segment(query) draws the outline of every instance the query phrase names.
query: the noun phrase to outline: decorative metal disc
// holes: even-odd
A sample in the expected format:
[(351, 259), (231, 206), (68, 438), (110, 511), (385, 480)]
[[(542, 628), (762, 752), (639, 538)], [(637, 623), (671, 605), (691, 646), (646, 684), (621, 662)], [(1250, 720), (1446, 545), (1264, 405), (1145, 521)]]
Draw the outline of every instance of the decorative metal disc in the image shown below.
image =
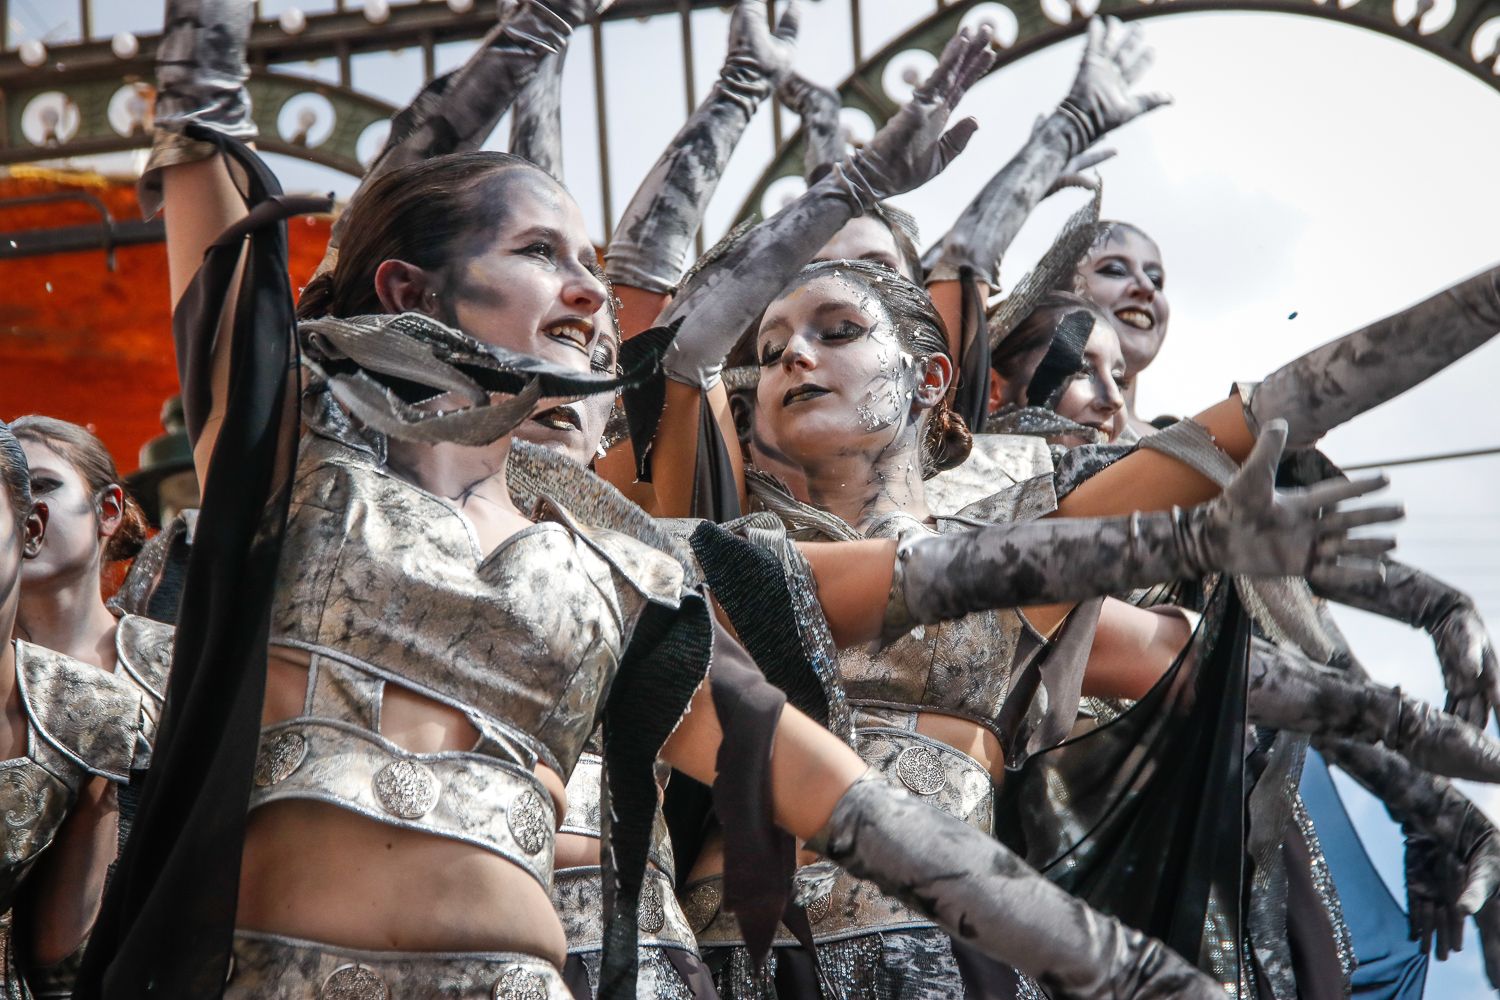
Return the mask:
[(399, 760), (388, 764), (375, 774), (373, 781), (374, 791), (382, 806), (393, 815), (406, 819), (417, 819), (429, 812), (436, 803), (439, 791), (437, 780), (425, 766), (415, 761)]
[(919, 795), (934, 795), (946, 786), (946, 777), (938, 757), (929, 749), (919, 746), (905, 748), (898, 756), (896, 762), (896, 774), (907, 788)]
[(296, 771), (306, 757), (307, 751), (307, 741), (300, 733), (288, 731), (279, 734), (270, 740), (262, 742), (258, 750), (253, 773), (254, 784), (259, 787), (269, 787), (284, 780)]
[(704, 883), (690, 890), (683, 901), (684, 912), (691, 928), (695, 934), (703, 932), (710, 924), (719, 911), (722, 898), (716, 883)]
[(535, 792), (528, 790), (518, 795), (510, 804), (507, 814), (508, 826), (518, 845), (528, 854), (536, 854), (542, 851), (550, 841), (551, 829), (548, 812), (541, 799)]
[(548, 982), (539, 974), (523, 967), (517, 966), (506, 971), (496, 982), (493, 989), (493, 1000), (549, 1000)]
[(637, 921), (639, 930), (649, 934), (655, 934), (661, 930), (665, 923), (665, 911), (660, 891), (655, 882), (648, 882), (643, 885), (639, 900)]
[(819, 924), (828, 916), (831, 905), (831, 892), (819, 896), (809, 902), (806, 907), (806, 912), (810, 923)]
[(390, 991), (382, 977), (371, 969), (352, 964), (336, 968), (325, 980), (319, 992), (319, 1000), (390, 1000)]

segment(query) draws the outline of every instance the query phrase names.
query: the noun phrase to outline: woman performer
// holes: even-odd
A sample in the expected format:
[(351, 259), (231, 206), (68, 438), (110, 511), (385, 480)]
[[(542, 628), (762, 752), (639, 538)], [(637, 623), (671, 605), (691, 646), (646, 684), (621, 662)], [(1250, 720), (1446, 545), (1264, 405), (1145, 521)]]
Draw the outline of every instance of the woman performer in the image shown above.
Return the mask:
[[(146, 766), (151, 728), (140, 691), (124, 678), (18, 638), (0, 647), (0, 686), (4, 692), (5, 759), (0, 771), (7, 820), (0, 829), (1, 938), (0, 995), (11, 998), (68, 996), (66, 969), (87, 938), (99, 908), (108, 868), (116, 855), (116, 788), (128, 781), (132, 770)], [(33, 500), (27, 457), (9, 427), (0, 422), (0, 634), (12, 635), (22, 595), (24, 565), (43, 552), (49, 509)]]
[(1137, 416), (1135, 403), (1137, 378), (1154, 361), (1164, 343), (1170, 318), (1170, 304), (1165, 291), (1165, 272), (1159, 247), (1145, 232), (1132, 224), (1115, 221), (1102, 221), (1094, 244), (1079, 263), (1071, 281), (1073, 291), (1095, 303), (1109, 315), (1117, 334), (1125, 365), (1125, 388), (1127, 423), (1134, 435), (1154, 433), (1155, 427)]
[(80, 425), (44, 416), (30, 415), (18, 418), (9, 425), (27, 454), (35, 500), (48, 508), (48, 531), (40, 554), (26, 564), (16, 623), (16, 635), (128, 679), (142, 690), (153, 719), (158, 718), (164, 697), (173, 630), (138, 615), (117, 615), (106, 605), (101, 587), (104, 566), (131, 558), (144, 542), (147, 518), (135, 500), (126, 493), (112, 457), (98, 438)]
[[(1084, 55), (1068, 95), (964, 211), (944, 240), (940, 255), (926, 282), (947, 328), (951, 353), (964, 361), (965, 381), (975, 383), (976, 405), (982, 408), (988, 347), (983, 337), (983, 305), (989, 287), (998, 287), (998, 260), (1034, 206), (1102, 135), (1169, 101), (1164, 95), (1135, 92), (1134, 84), (1151, 59), (1138, 28), (1128, 28), (1112, 17), (1090, 22)], [(691, 380), (698, 375), (685, 365), (670, 370), (664, 388), (664, 422), (652, 439), (635, 436), (641, 475), (649, 475), (655, 487), (655, 512), (665, 516), (698, 515), (733, 516), (728, 482), (706, 484), (697, 449), (725, 457), (739, 495), (743, 497), (742, 464), (738, 451), (715, 442), (707, 429), (716, 426), (721, 441), (737, 440), (727, 394), (719, 382), (719, 366), (704, 369), (702, 386)], [(793, 267), (812, 260), (867, 259), (896, 267), (914, 281), (921, 274), (914, 224), (899, 210), (881, 206), (835, 228), (819, 230), (827, 237), (816, 251), (789, 262)], [(778, 92), (807, 122), (807, 169), (809, 181), (831, 168), (842, 155), (835, 94), (788, 73)], [(700, 396), (715, 422), (700, 420)], [(979, 343), (972, 358), (963, 351), (970, 342)]]
[[(1217, 988), (1176, 958), (1113, 922), (1086, 912), (971, 829), (891, 793), (842, 743), (775, 698), (728, 634), (710, 628), (703, 598), (683, 587), (680, 564), (616, 534), (582, 528), (554, 503), (538, 524), (513, 509), (503, 478), (511, 429), (535, 409), (537, 397), (588, 394), (614, 385), (587, 372), (604, 290), (577, 207), (545, 173), (502, 154), (464, 154), (393, 169), (369, 185), (346, 219), (337, 263), (303, 296), (301, 336), (320, 384), (313, 390), (270, 607), (271, 642), (251, 817), (244, 833), (230, 996), (400, 990), (454, 996), (561, 996), (562, 934), (546, 897), (556, 805), (586, 737), (603, 716), (616, 918), (607, 929), (602, 995), (632, 994), (636, 910), (658, 754), (690, 775), (727, 788), (752, 770), (777, 823), (851, 870), (875, 876), (1066, 996), (1213, 996)], [(1276, 572), (1365, 550), (1343, 536), (1351, 517), (1324, 509), (1369, 487), (1341, 486), (1295, 498), (1274, 496), (1262, 467), (1251, 484), (1200, 510), (1139, 520), (1136, 546), (1113, 562), (1129, 579), (1202, 571), (1200, 560), (1237, 571)], [(942, 134), (947, 111), (992, 59), (983, 33), (955, 38), (918, 101), (824, 181), (815, 198), (848, 214), (931, 176), (960, 148), (970, 129)], [(286, 438), (274, 405), (261, 413), (272, 426), (245, 438), (246, 372), (280, 385), (273, 343), (285, 330), (249, 326), (244, 308), (231, 335), (216, 338), (217, 316), (185, 323), (190, 422), (199, 456)], [(94, 940), (112, 988), (182, 994), (226, 969), (210, 934), (195, 955), (143, 932), (181, 913), (152, 901), (190, 902), (200, 918), (225, 902), (194, 887), (223, 868), (167, 861), (161, 876), (132, 871), (147, 900), (130, 949)], [(222, 301), (239, 235), (298, 207), (269, 201), (272, 180), (242, 147), (177, 118), (191, 139), (220, 148), (246, 171), (254, 204), (242, 227), (214, 245), (179, 309)], [(853, 642), (879, 636), (895, 560), (892, 544), (845, 548), (825, 570), (858, 610), (829, 618)], [(532, 2), (504, 26), (491, 53), (522, 71), (588, 10)], [(229, 169), (215, 156), (165, 170), (168, 200), (200, 211), (168, 214), (184, 229), (224, 212)], [(245, 27), (176, 17), (198, 59), (223, 61), (225, 40)], [(214, 505), (234, 467), (216, 462), (208, 471), (197, 547), (213, 537)], [(172, 692), (186, 691), (183, 723), (216, 724), (190, 715), (201, 688), (178, 654)], [(1018, 588), (992, 580), (955, 598), (1015, 604)], [(1050, 578), (1029, 599), (1067, 599), (1095, 584)], [(201, 89), (181, 87), (182, 109), (223, 125)], [(174, 788), (156, 771), (147, 795), (197, 794), (190, 778)], [(177, 857), (207, 849), (192, 826), (178, 831)], [(203, 248), (191, 238), (172, 247), (175, 275)], [(267, 269), (246, 286), (271, 319)], [(740, 719), (769, 721), (760, 750)], [(1091, 538), (1130, 530), (1119, 520), (1089, 526)], [(224, 348), (234, 352), (233, 377), (215, 382)], [(1269, 551), (1262, 540), (1269, 521), (1287, 538)], [(275, 538), (279, 525), (257, 521), (255, 539)], [(252, 262), (273, 259), (252, 237)], [(1255, 540), (1229, 526), (1255, 524)]]

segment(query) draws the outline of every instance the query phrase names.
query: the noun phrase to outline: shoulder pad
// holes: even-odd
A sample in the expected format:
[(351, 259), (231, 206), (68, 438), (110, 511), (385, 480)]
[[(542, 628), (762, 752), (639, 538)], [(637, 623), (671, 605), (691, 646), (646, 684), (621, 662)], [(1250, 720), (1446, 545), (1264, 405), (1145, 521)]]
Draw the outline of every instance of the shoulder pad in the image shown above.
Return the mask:
[(144, 692), (152, 703), (150, 707), (159, 710), (165, 699), (166, 686), (172, 660), (175, 627), (142, 616), (127, 614), (120, 619), (116, 634), (116, 652), (121, 668), (129, 679)]
[(994, 524), (1035, 520), (1055, 511), (1058, 506), (1058, 499), (1052, 474), (1042, 474), (969, 504), (956, 513), (958, 518)]
[(683, 564), (675, 557), (624, 534), (606, 529), (581, 525), (562, 505), (545, 498), (539, 508), (543, 516), (563, 524), (594, 551), (650, 602), (675, 608), (680, 604), (685, 588), (686, 573)]
[(1051, 456), (1044, 439), (1035, 435), (979, 433), (974, 435), (971, 452), (963, 463), (954, 468), (937, 474), (924, 485), (929, 508), (939, 514), (953, 514), (1002, 490), (1053, 471)]
[(42, 739), (59, 752), (90, 773), (125, 783), (136, 760), (138, 741), (143, 732), (143, 695), (129, 681), (54, 651), (18, 640), (16, 644), (16, 664), (19, 692), (24, 712)]

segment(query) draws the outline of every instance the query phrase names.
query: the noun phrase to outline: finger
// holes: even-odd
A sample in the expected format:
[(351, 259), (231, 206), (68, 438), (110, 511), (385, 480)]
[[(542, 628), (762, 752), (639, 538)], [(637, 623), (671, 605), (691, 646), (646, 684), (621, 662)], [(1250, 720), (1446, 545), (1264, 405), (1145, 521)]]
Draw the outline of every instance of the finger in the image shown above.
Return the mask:
[(943, 135), (939, 142), (939, 156), (943, 169), (965, 149), (973, 135), (978, 130), (978, 121), (972, 117), (966, 117), (958, 122)]
[(780, 19), (774, 33), (777, 37), (789, 42), (797, 40), (800, 23), (800, 0), (791, 0)]
[(1383, 474), (1355, 479), (1333, 479), (1324, 481), (1307, 488), (1301, 495), (1320, 506), (1332, 506), (1339, 502), (1370, 494), (1384, 488), (1389, 485), (1389, 480)]
[(1104, 18), (1104, 33), (1103, 46), (1105, 54), (1112, 59), (1116, 57), (1118, 52), (1124, 41), (1126, 34), (1126, 28), (1117, 16), (1107, 15)]
[(1088, 22), (1085, 52), (1085, 61), (1092, 54), (1101, 50), (1106, 36), (1105, 18), (1095, 16)]
[(981, 25), (975, 36), (973, 46), (969, 49), (965, 60), (961, 65), (955, 91), (950, 94), (950, 104), (956, 104), (967, 91), (992, 68), (997, 56), (991, 45), (994, 35), (993, 28), (987, 23)]
[(1354, 538), (1339, 535), (1324, 538), (1318, 543), (1319, 557), (1332, 557), (1336, 560), (1340, 558), (1351, 557), (1361, 559), (1373, 559), (1396, 548), (1396, 539), (1388, 537)]
[(1448, 953), (1462, 952), (1464, 932), (1464, 922), (1467, 915), (1456, 907), (1449, 907), (1445, 908), (1448, 926), (1447, 939)]
[(766, 0), (739, 0), (732, 15), (731, 34), (738, 34), (744, 31), (746, 27), (753, 27), (765, 23), (767, 18), (766, 9)]
[(1151, 92), (1137, 96), (1137, 100), (1141, 108), (1141, 115), (1161, 107), (1170, 105), (1174, 103), (1174, 99), (1170, 94), (1163, 92)]
[(1480, 851), (1477, 857), (1466, 867), (1466, 882), (1457, 904), (1457, 908), (1462, 915), (1474, 915), (1488, 902), (1500, 885), (1500, 864), (1489, 851)]
[(1430, 955), (1432, 951), (1433, 939), (1433, 924), (1431, 912), (1431, 903), (1424, 900), (1416, 905), (1417, 912), (1421, 915), (1418, 930), (1419, 949), (1422, 954)]
[(1335, 509), (1325, 512), (1318, 522), (1319, 533), (1323, 535), (1346, 532), (1354, 528), (1380, 524), (1389, 524), (1401, 520), (1404, 516), (1404, 505), (1397, 503), (1350, 509)]
[(1148, 64), (1151, 57), (1151, 51), (1138, 27), (1132, 25), (1122, 33), (1118, 48), (1113, 57), (1122, 74), (1129, 81), (1134, 79), (1132, 72), (1144, 59)]
[(1087, 150), (1080, 154), (1067, 164), (1065, 169), (1067, 173), (1077, 173), (1091, 168), (1116, 156), (1117, 150), (1110, 148), (1100, 148)]
[(1280, 419), (1268, 421), (1264, 426), (1250, 454), (1245, 461), (1232, 489), (1248, 490), (1253, 494), (1260, 494), (1274, 484), (1274, 478), (1286, 441), (1288, 430), (1287, 423)]
[(1485, 727), (1488, 713), (1488, 708), (1484, 699), (1476, 695), (1455, 693), (1450, 692), (1446, 697), (1444, 711), (1481, 730)]
[(1309, 571), (1309, 575), (1316, 575), (1322, 585), (1342, 588), (1359, 587), (1383, 583), (1385, 579), (1385, 569), (1383, 564), (1376, 560), (1347, 559), (1334, 562), (1321, 561)]
[(948, 94), (971, 45), (972, 35), (969, 28), (963, 27), (948, 42), (940, 54), (938, 63), (929, 76), (914, 93), (913, 97), (931, 101), (946, 100)]

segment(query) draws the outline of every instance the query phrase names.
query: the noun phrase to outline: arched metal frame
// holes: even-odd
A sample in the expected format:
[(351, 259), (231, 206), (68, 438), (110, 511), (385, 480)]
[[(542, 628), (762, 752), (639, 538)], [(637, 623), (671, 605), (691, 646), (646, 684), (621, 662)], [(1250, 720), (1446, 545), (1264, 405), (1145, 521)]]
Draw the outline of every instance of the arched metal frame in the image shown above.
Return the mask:
[[(1436, 55), (1500, 91), (1500, 27), (1495, 28), (1494, 50), (1474, 56), (1475, 34), (1494, 20), (1500, 25), (1500, 0), (1456, 0), (1453, 15), (1442, 26), (1426, 32), (1421, 27), (1435, 9), (1434, 0), (1415, 0), (1405, 21), (1398, 15), (1398, 0), (1157, 0), (1099, 0), (1097, 12), (1131, 20), (1185, 13), (1216, 12), (1272, 12), (1322, 18), (1384, 34)], [(981, 6), (981, 0), (959, 0), (926, 17), (862, 62), (838, 89), (845, 107), (866, 112), (878, 127), (900, 106), (884, 90), (882, 81), (889, 62), (915, 49), (937, 56), (970, 12)], [(1016, 18), (1016, 39), (1001, 50), (992, 73), (1032, 53), (1083, 32), (1088, 18), (1079, 15), (1077, 0), (1067, 4), (1072, 18), (1062, 25), (1049, 18), (1038, 0), (1018, 0), (1003, 4)], [(736, 218), (743, 220), (757, 216), (768, 187), (780, 178), (801, 175), (804, 137), (800, 129), (783, 144), (741, 206)]]

